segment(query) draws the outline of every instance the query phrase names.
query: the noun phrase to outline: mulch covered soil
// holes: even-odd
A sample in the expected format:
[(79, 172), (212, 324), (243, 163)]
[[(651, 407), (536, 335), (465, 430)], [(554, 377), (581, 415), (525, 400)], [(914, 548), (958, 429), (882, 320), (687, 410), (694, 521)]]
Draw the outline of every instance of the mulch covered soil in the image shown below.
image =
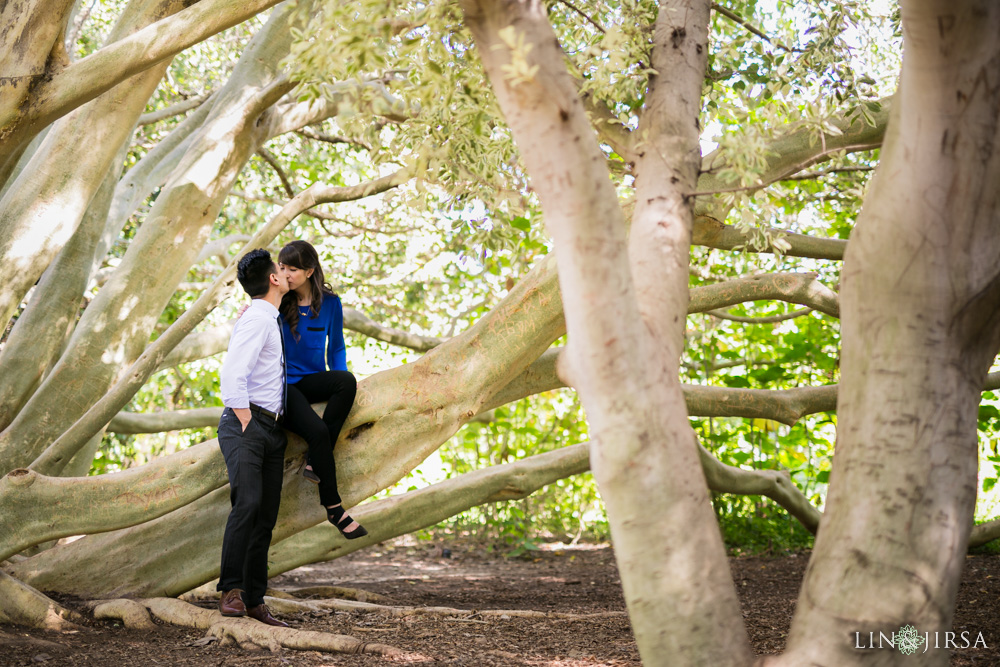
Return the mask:
[[(285, 590), (318, 585), (353, 587), (386, 596), (396, 605), (570, 612), (580, 614), (625, 610), (612, 549), (604, 546), (551, 546), (522, 558), (506, 559), (473, 546), (389, 543), (329, 563), (299, 568), (272, 581), (273, 587)], [(608, 616), (585, 619), (399, 617), (367, 612), (337, 612), (284, 617), (293, 627), (355, 636), (369, 642), (389, 644), (408, 652), (407, 657), (393, 661), (417, 665), (465, 665), (477, 667), (544, 667), (639, 666), (640, 662), (628, 621), (624, 616)], [(53, 634), (8, 626), (0, 627), (0, 665), (80, 665), (137, 667), (151, 665), (231, 666), (240, 665), (336, 665), (366, 667), (391, 663), (383, 657), (290, 651), (276, 653), (227, 647), (203, 640), (203, 632), (160, 624), (155, 632), (130, 631), (113, 622), (93, 621), (83, 630), (72, 634)], [(783, 648), (808, 554), (731, 559), (732, 569), (752, 645), (758, 653), (777, 653)], [(957, 609), (955, 629), (982, 633), (989, 647), (952, 651), (952, 665), (1000, 665), (1000, 555), (968, 556)]]

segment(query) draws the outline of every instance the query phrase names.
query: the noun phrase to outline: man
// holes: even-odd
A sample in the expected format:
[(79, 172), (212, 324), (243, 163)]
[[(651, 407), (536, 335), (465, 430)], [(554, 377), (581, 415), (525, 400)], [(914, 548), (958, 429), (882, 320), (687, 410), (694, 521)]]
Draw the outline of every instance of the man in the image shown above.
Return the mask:
[(222, 592), (218, 610), (225, 616), (249, 616), (266, 624), (288, 627), (271, 615), (263, 599), (267, 582), (267, 554), (279, 509), (286, 438), (280, 423), (284, 405), (284, 363), (278, 305), (288, 289), (287, 279), (264, 249), (255, 249), (239, 261), (237, 278), (253, 301), (235, 326), (221, 373), (221, 394), (225, 407), (218, 428), (218, 441), (225, 459), (230, 483), (231, 510), (224, 533), (218, 590)]

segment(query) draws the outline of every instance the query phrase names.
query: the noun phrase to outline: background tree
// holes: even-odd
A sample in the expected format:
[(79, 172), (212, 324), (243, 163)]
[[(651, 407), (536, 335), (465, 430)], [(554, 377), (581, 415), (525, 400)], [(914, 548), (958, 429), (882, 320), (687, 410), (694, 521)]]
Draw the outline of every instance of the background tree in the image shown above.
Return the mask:
[[(72, 101), (53, 106), (35, 89), (19, 89), (21, 110), (4, 122), (6, 173), (0, 173), (0, 217), (8, 264), (24, 268), (1, 291), (6, 330), (0, 357), (0, 500), (0, 618), (53, 626), (65, 623), (35, 588), (89, 597), (179, 595), (214, 578), (227, 502), (224, 469), (210, 429), (219, 414), (216, 371), (232, 325), (235, 260), (244, 249), (305, 237), (319, 244), (345, 298), (355, 369), (366, 376), (337, 453), (348, 506), (409, 480), (356, 513), (373, 534), (348, 546), (330, 533), (309, 486), (294, 474), (305, 448), (293, 441), (274, 548), (276, 573), (440, 522), (469, 508), (530, 492), (595, 466), (643, 661), (751, 663), (715, 519), (774, 512), (738, 495), (769, 496), (810, 532), (823, 525), (785, 660), (848, 664), (859, 657), (836, 642), (851, 632), (915, 622), (922, 630), (947, 629), (977, 492), (976, 458), (989, 456), (999, 413), (989, 392), (978, 410), (983, 447), (975, 448), (976, 411), (997, 346), (992, 325), (996, 257), (990, 236), (996, 201), (994, 69), (998, 12), (982, 1), (960, 9), (914, 0), (897, 16), (878, 16), (866, 3), (811, 1), (788, 8), (755, 3), (651, 2), (426, 4), (405, 2), (290, 3), (210, 38), (241, 18), (204, 0), (188, 7), (102, 2), (80, 20), (71, 8), (47, 14), (30, 62), (50, 73), (97, 72)], [(576, 477), (574, 521), (550, 515), (557, 531), (603, 517), (589, 482)], [(460, 477), (439, 482), (421, 468), (443, 444)], [(822, 525), (836, 425), (842, 450)], [(861, 241), (839, 268), (860, 210)], [(151, 28), (164, 37), (136, 52), (131, 45)], [(899, 93), (895, 88), (901, 35), (907, 47)], [(174, 31), (198, 9), (200, 32)], [(993, 538), (994, 524), (972, 531), (973, 544)], [(43, 19), (19, 14), (22, 33)], [(52, 547), (47, 541), (82, 533), (86, 537)], [(741, 523), (723, 520), (730, 543)], [(870, 595), (865, 618), (851, 616)], [(108, 558), (128, 566), (108, 573)]]

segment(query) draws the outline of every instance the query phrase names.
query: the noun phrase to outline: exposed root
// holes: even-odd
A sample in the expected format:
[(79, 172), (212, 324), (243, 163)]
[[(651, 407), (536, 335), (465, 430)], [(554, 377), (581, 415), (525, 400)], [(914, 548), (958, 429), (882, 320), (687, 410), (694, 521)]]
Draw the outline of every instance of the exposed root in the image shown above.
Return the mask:
[[(284, 591), (295, 598), (334, 598), (364, 602), (383, 603), (390, 601), (387, 597), (360, 589), (332, 586), (314, 586)], [(270, 590), (267, 595), (274, 595)], [(284, 597), (279, 594), (274, 597)]]
[(156, 627), (151, 618), (146, 608), (140, 603), (130, 599), (114, 599), (116, 600), (97, 601), (90, 604), (93, 608), (93, 615), (95, 619), (113, 619), (122, 621), (126, 628), (141, 630), (151, 630)]
[(5, 573), (0, 572), (0, 623), (9, 623), (55, 631), (62, 631), (80, 629), (76, 623), (82, 620), (79, 614), (67, 609), (38, 591)]
[[(215, 610), (204, 609), (174, 598), (152, 598), (139, 601), (157, 618), (168, 623), (207, 630), (207, 635), (218, 638), (221, 645), (234, 644), (250, 649), (261, 647), (276, 652), (283, 648), (357, 654), (362, 653), (391, 657), (404, 656), (405, 652), (388, 645), (363, 642), (353, 637), (320, 632), (268, 626), (246, 617), (234, 618), (224, 617)], [(268, 603), (275, 611), (279, 611), (278, 607), (270, 604), (276, 598), (269, 598)]]
[(995, 519), (985, 523), (973, 526), (969, 539), (969, 548), (980, 546), (1000, 537), (1000, 519)]
[(278, 598), (265, 598), (270, 609), (286, 613), (345, 611), (375, 612), (397, 617), (420, 616), (513, 618), (578, 619), (626, 616), (626, 612), (622, 611), (575, 614), (555, 612), (546, 612), (531, 610), (471, 610), (443, 607), (388, 606), (359, 601), (331, 599), (321, 600), (293, 600)]

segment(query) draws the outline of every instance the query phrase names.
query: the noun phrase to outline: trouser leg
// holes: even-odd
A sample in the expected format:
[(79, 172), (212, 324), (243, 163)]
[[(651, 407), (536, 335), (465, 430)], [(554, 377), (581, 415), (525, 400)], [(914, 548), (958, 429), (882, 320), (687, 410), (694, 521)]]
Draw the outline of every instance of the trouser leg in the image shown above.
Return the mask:
[(283, 428), (273, 423), (262, 427), (268, 435), (266, 448), (262, 463), (261, 476), (261, 495), (259, 508), (250, 536), (244, 568), (245, 600), (247, 606), (252, 607), (263, 603), (268, 579), (267, 556), (280, 506), (286, 440)]
[(218, 430), (219, 442), (226, 464), (230, 483), (231, 512), (228, 517), (223, 539), (218, 590), (225, 591), (236, 588), (245, 589), (244, 572), (246, 557), (261, 501), (262, 493), (261, 475), (265, 449), (263, 434), (251, 422), (244, 433), (238, 418), (228, 407), (223, 413)]

